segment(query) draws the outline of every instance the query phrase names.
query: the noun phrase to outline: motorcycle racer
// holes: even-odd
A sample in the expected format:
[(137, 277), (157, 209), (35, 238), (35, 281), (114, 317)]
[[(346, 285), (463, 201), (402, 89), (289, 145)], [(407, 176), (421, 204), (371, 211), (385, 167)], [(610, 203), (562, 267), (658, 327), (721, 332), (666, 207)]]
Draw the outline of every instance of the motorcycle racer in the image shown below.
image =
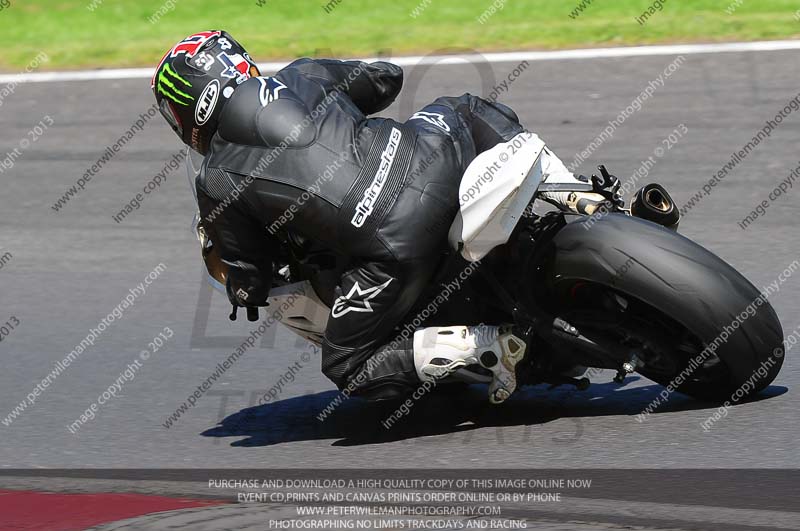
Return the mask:
[[(401, 344), (390, 342), (393, 331), (415, 303), (432, 278), (449, 228), (441, 219), (453, 220), (459, 208), (458, 191), (462, 175), (475, 156), (525, 131), (511, 108), (468, 94), (437, 99), (403, 122), (370, 116), (387, 108), (401, 91), (404, 71), (392, 63), (306, 59), (295, 60), (273, 76), (263, 76), (243, 47), (226, 32), (217, 30), (190, 35), (170, 49), (157, 67), (151, 84), (161, 113), (182, 141), (205, 157), (196, 184), (202, 226), (227, 268), (227, 293), (234, 306), (265, 307), (276, 270), (276, 258), (286, 253), (289, 242), (321, 245), (349, 258), (329, 302), (331, 309), (322, 347), (322, 372), (341, 389), (355, 384), (357, 394), (374, 399), (400, 398), (425, 381), (455, 376), (469, 370), (473, 379), (488, 382), (490, 402), (502, 403), (515, 391), (521, 362), (531, 355), (528, 338), (511, 327), (485, 325), (423, 328)], [(550, 199), (564, 208), (575, 208), (579, 199), (554, 193)], [(551, 171), (571, 175), (548, 149), (545, 153)], [(587, 193), (584, 202), (604, 199)]]

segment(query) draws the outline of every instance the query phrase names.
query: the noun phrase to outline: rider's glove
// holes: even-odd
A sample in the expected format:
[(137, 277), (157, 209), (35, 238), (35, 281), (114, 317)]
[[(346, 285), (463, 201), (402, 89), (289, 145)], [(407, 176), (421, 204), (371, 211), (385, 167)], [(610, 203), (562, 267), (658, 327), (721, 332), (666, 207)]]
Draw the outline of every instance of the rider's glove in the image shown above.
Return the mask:
[(242, 307), (246, 307), (246, 299), (248, 294), (240, 288), (240, 292), (238, 295), (232, 286), (231, 279), (232, 278), (228, 277), (226, 283), (226, 291), (228, 298), (230, 302), (233, 306)]
[(246, 307), (255, 307), (268, 306), (268, 298), (271, 285), (271, 274), (264, 274), (253, 266), (245, 265), (237, 262), (236, 266), (230, 266), (226, 286), (226, 291), (231, 304), (235, 306)]

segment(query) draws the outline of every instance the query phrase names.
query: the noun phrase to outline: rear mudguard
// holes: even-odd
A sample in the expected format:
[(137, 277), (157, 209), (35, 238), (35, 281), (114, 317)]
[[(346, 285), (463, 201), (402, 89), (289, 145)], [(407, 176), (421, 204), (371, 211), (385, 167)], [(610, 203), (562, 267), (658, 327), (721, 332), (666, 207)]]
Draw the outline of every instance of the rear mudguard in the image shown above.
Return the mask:
[[(707, 346), (717, 340), (716, 354), (727, 364), (731, 374), (730, 389), (735, 389), (746, 382), (763, 363), (769, 373), (755, 383), (756, 391), (765, 387), (778, 375), (783, 358), (783, 332), (777, 314), (760, 291), (725, 261), (682, 235), (651, 222), (620, 214), (611, 214), (598, 219), (584, 218), (566, 225), (554, 237), (554, 282), (584, 280), (606, 285), (659, 309), (690, 330)], [(727, 328), (727, 340), (721, 345), (719, 338)]]

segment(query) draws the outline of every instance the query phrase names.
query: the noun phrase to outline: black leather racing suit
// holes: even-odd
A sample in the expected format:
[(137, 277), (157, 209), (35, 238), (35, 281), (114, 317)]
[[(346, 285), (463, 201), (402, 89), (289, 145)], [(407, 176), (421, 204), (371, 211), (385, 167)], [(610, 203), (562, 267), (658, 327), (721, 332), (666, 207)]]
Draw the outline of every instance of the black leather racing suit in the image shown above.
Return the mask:
[(375, 398), (395, 397), (420, 384), (414, 366), (411, 340), (393, 341), (392, 330), (402, 320), (431, 279), (446, 239), (449, 223), (458, 211), (458, 187), (462, 173), (477, 154), (523, 131), (515, 114), (508, 108), (471, 95), (439, 98), (403, 123), (388, 119), (366, 117), (389, 106), (402, 87), (403, 70), (392, 64), (299, 59), (273, 76), (248, 79), (230, 95), (197, 182), (201, 217), (223, 260), (230, 265), (230, 289), (248, 306), (265, 306), (273, 273), (273, 258), (279, 254), (279, 232), (298, 235), (352, 258), (352, 263), (340, 277), (322, 348), (322, 371), (341, 389), (349, 384), (356, 392)]

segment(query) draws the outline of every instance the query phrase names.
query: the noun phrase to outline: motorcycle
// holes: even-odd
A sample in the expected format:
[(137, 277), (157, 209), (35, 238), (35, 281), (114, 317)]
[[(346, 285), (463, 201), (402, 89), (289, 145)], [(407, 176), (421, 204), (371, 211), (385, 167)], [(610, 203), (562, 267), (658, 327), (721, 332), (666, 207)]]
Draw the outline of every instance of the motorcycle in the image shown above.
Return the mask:
[[(776, 312), (758, 289), (725, 261), (677, 232), (680, 217), (675, 203), (664, 188), (654, 183), (640, 189), (627, 209), (619, 193), (620, 182), (601, 165), (598, 174), (562, 182), (547, 173), (542, 163), (545, 144), (534, 135), (481, 152), (465, 172), (460, 187), (461, 208), (449, 231), (449, 248), (443, 250), (436, 278), (397, 330), (412, 330), (420, 326), (513, 323), (531, 335), (534, 355), (526, 369), (522, 384), (572, 385), (585, 390), (591, 382), (583, 375), (588, 368), (616, 370), (615, 381), (620, 383), (634, 371), (672, 390), (705, 400), (726, 400), (765, 365), (768, 372), (743, 391), (747, 396), (761, 391), (775, 379), (783, 363), (783, 331)], [(270, 306), (282, 309), (274, 316), (289, 329), (313, 343), (321, 344), (339, 275), (347, 266), (347, 259), (296, 236), (286, 236), (286, 255), (270, 295)], [(606, 198), (601, 206), (586, 207), (579, 213), (552, 211), (537, 214), (537, 205), (546, 193), (594, 192)], [(214, 265), (214, 250), (196, 216), (194, 226), (204, 250), (211, 284), (225, 293), (225, 269)], [(186, 163), (192, 190), (199, 167), (198, 155), (190, 150)], [(486, 168), (500, 158), (503, 170), (487, 179)], [(255, 321), (258, 312), (251, 308), (248, 318)]]

